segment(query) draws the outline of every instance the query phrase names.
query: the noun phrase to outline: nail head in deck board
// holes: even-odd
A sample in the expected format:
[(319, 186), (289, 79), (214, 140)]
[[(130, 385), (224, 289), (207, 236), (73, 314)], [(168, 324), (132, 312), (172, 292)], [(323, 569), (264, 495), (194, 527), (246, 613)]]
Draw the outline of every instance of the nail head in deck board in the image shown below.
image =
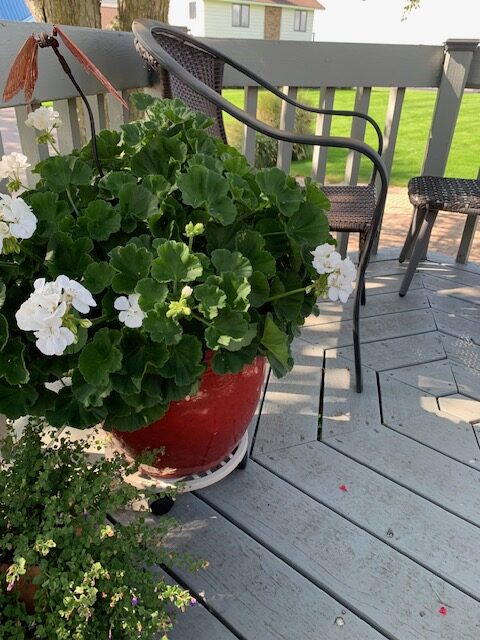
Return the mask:
[[(368, 343), (362, 345), (362, 364), (378, 371), (382, 371), (400, 367), (407, 366), (444, 359), (446, 354), (442, 344), (441, 335), (437, 332), (432, 332)], [(343, 358), (353, 361), (354, 355), (352, 347), (346, 347), (338, 350), (338, 354)]]
[(439, 399), (439, 405), (441, 410), (458, 417), (466, 422), (473, 423), (480, 422), (480, 401), (469, 398), (461, 394), (455, 394), (441, 399)]
[(326, 366), (324, 385), (324, 392), (322, 418), (322, 440), (334, 437), (348, 436), (351, 432), (381, 424), (381, 420), (376, 377), (375, 372), (364, 367), (363, 374), (364, 391), (358, 395), (354, 388), (354, 374), (352, 362), (336, 356), (336, 351), (327, 351)]
[(457, 392), (457, 386), (452, 371), (450, 362), (445, 360), (396, 369), (389, 370), (384, 373), (396, 380), (417, 388), (435, 396), (449, 395)]
[[(267, 546), (314, 582), (343, 598), (353, 608), (392, 638), (399, 640), (414, 640), (435, 638), (453, 640), (461, 629), (462, 640), (477, 640), (480, 633), (480, 603), (468, 596), (358, 527), (253, 462), (244, 474), (229, 478), (201, 492), (202, 497), (248, 533)], [(438, 614), (439, 606), (449, 603), (449, 616), (443, 617)], [(342, 492), (337, 489), (345, 501), (351, 500), (348, 492)], [(297, 640), (303, 639), (302, 634), (293, 635)], [(316, 638), (324, 638), (319, 632)]]
[[(431, 309), (421, 309), (371, 317), (362, 318), (360, 326), (362, 344), (364, 343), (410, 335), (435, 331), (436, 326)], [(352, 325), (351, 321), (340, 321), (306, 328), (302, 329), (301, 335), (302, 339), (313, 344), (319, 344), (325, 348), (329, 349), (352, 345), (353, 341)]]
[[(330, 439), (328, 444), (334, 448), (407, 488), (442, 506), (453, 513), (475, 524), (480, 526), (480, 472), (456, 461), (390, 429), (381, 427), (350, 434), (347, 439)], [(477, 453), (472, 450), (472, 458)]]
[[(429, 303), (427, 293), (424, 289), (416, 289), (418, 290), (409, 291), (409, 295), (402, 298), (398, 297), (398, 292), (392, 293), (380, 294), (370, 297), (367, 304), (361, 308), (361, 318), (375, 317), (395, 313), (429, 308)], [(307, 318), (304, 326), (308, 328), (337, 321), (351, 320), (353, 316), (353, 297), (345, 304), (335, 303), (323, 300), (319, 301), (320, 315)]]
[[(277, 557), (195, 496), (184, 494), (177, 500), (171, 513), (181, 524), (177, 532), (169, 535), (167, 541), (169, 547), (185, 550), (209, 561), (209, 569), (192, 574), (180, 569), (176, 570), (183, 580), (197, 592), (205, 592), (205, 602), (240, 635), (249, 640), (334, 640), (384, 640), (382, 636), (339, 603)], [(337, 616), (342, 616), (346, 623), (341, 629), (334, 624)], [(246, 471), (237, 474), (242, 477), (250, 467)]]
[(381, 405), (382, 405), (383, 422), (396, 421), (412, 415), (422, 414), (426, 411), (433, 411), (438, 409), (436, 397), (413, 386), (406, 384), (395, 379), (388, 373), (381, 373), (379, 376)]
[[(480, 529), (448, 512), (321, 443), (312, 443), (254, 458), (264, 466), (302, 491), (348, 518), (373, 534), (475, 597), (480, 597)], [(337, 488), (345, 482), (348, 486), (348, 494), (344, 495)], [(435, 537), (435, 544), (432, 544), (432, 531)]]

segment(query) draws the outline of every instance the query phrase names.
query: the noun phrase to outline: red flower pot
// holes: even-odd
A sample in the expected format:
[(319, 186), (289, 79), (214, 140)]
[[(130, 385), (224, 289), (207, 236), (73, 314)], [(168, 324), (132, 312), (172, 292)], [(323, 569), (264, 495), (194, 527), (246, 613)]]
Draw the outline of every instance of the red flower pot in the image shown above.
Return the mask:
[(164, 448), (164, 454), (157, 457), (155, 464), (159, 476), (167, 478), (186, 476), (213, 468), (221, 462), (239, 443), (246, 431), (256, 408), (261, 392), (265, 369), (265, 358), (258, 357), (238, 374), (218, 375), (212, 371), (209, 365), (203, 376), (199, 392), (195, 395), (176, 402), (172, 402), (167, 412), (161, 419), (146, 427), (133, 432), (113, 431), (127, 453), (133, 457), (147, 449)]

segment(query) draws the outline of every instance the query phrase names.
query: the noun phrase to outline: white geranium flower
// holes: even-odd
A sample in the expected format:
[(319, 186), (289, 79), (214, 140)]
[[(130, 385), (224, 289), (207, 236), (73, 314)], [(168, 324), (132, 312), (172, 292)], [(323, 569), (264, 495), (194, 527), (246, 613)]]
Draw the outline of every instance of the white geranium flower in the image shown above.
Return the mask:
[(67, 347), (73, 344), (75, 340), (75, 335), (69, 329), (58, 324), (51, 324), (42, 329), (34, 332), (34, 336), (37, 338), (36, 344), (37, 348), (45, 355), (62, 355)]
[(333, 245), (327, 243), (318, 246), (311, 253), (313, 256), (312, 264), (319, 275), (327, 273), (331, 273), (339, 267), (342, 261), (341, 255), (336, 251)]
[(141, 327), (146, 314), (142, 310), (139, 306), (138, 302), (140, 295), (138, 294), (132, 294), (127, 297), (123, 296), (116, 299), (114, 303), (114, 308), (120, 311), (119, 316), (119, 320), (129, 328), (137, 328)]
[(17, 180), (19, 177), (19, 173), (27, 169), (30, 165), (26, 156), (20, 153), (14, 152), (7, 155), (3, 155), (0, 161), (0, 180), (4, 179)]
[(37, 226), (37, 219), (29, 205), (20, 197), (14, 198), (5, 194), (0, 194), (0, 221), (8, 223), (10, 235), (19, 239), (26, 239), (31, 237), (35, 231)]
[(181, 291), (181, 297), (184, 298), (188, 298), (192, 295), (193, 291), (193, 289), (189, 286), (187, 285), (183, 287)]
[(34, 111), (29, 113), (25, 122), (26, 126), (35, 128), (40, 131), (49, 131), (54, 128), (58, 128), (62, 123), (59, 117), (59, 113), (51, 107), (47, 107), (41, 106)]
[(63, 291), (63, 299), (67, 304), (72, 306), (81, 313), (87, 313), (90, 311), (90, 307), (95, 307), (96, 303), (91, 294), (84, 286), (64, 275), (59, 275), (56, 280), (55, 283), (61, 287)]
[(67, 309), (67, 305), (56, 294), (44, 295), (40, 293), (34, 292), (27, 301), (23, 303), (15, 315), (18, 327), (22, 330), (29, 331), (39, 331), (51, 326), (60, 326), (64, 315)]
[(348, 258), (343, 260), (339, 268), (335, 271), (329, 274), (328, 279), (328, 296), (330, 300), (335, 301), (339, 300), (343, 303), (347, 302), (348, 298), (353, 291), (353, 288), (356, 275), (356, 269), (352, 261)]

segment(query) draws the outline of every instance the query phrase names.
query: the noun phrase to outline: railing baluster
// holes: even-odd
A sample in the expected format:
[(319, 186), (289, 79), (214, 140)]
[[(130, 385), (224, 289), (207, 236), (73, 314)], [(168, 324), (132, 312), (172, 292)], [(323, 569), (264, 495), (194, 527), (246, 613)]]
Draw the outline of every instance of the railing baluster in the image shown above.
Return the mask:
[[(468, 214), (465, 224), (460, 244), (456, 258), (456, 262), (463, 264), (467, 263), (477, 227), (478, 226), (479, 216), (474, 214)], [(480, 169), (476, 179), (480, 181)]]
[(105, 97), (106, 99), (106, 103), (108, 119), (108, 125), (110, 129), (114, 129), (116, 130), (120, 129), (120, 126), (126, 122), (126, 110), (118, 100), (108, 93)]
[(97, 94), (97, 103), (99, 118), (99, 129), (96, 131), (102, 130), (107, 128), (107, 118), (106, 109), (105, 94)]
[[(321, 184), (325, 183), (328, 149), (317, 146), (313, 148), (312, 167), (312, 177)], [(331, 87), (322, 87), (320, 91), (319, 108), (333, 109), (335, 93), (335, 88)], [(330, 133), (332, 116), (318, 114), (316, 120), (316, 135), (328, 136)]]
[[(251, 165), (255, 165), (256, 149), (256, 131), (244, 124), (243, 131), (243, 142), (242, 151)], [(258, 86), (246, 86), (244, 90), (244, 110), (251, 116), (256, 117), (258, 102)]]
[(30, 111), (38, 107), (38, 104), (32, 104), (30, 108), (23, 106), (19, 106), (15, 107), (15, 111), (18, 131), (19, 133), (22, 152), (26, 155), (31, 166), (26, 172), (27, 183), (29, 187), (33, 187), (39, 179), (38, 175), (32, 173), (31, 169), (33, 169), (38, 162), (48, 157), (49, 153), (47, 145), (43, 144), (39, 145), (36, 140), (37, 132), (34, 128), (25, 126), (25, 121)]
[(53, 101), (53, 108), (58, 111), (62, 125), (57, 131), (57, 137), (59, 149), (61, 153), (66, 154), (70, 153), (73, 149), (81, 146), (81, 141), (77, 110), (77, 103), (75, 98)]
[[(384, 150), (382, 156), (385, 162), (388, 180), (390, 179), (393, 163), (394, 155), (405, 94), (405, 88), (401, 87), (395, 87), (390, 90), (384, 132)], [(383, 218), (382, 217), (376, 239), (372, 248), (373, 254), (377, 253)], [(379, 188), (378, 179), (377, 180), (377, 189)]]
[[(277, 167), (288, 173), (290, 171), (292, 156), (292, 144), (283, 141), (279, 141), (277, 159)], [(295, 114), (296, 108), (292, 105), (282, 100), (280, 119), (280, 129), (291, 131), (293, 131), (295, 123)], [(297, 93), (297, 87), (283, 87), (283, 91), (292, 99), (296, 99)]]

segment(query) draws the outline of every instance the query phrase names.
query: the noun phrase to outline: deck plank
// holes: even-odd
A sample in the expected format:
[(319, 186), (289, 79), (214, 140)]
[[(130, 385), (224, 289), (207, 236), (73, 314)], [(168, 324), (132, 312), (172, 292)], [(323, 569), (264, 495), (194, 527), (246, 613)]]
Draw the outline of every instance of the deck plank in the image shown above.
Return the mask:
[(475, 369), (458, 364), (452, 362), (452, 371), (458, 387), (458, 391), (464, 395), (471, 397), (477, 400), (480, 400), (480, 371)]
[(396, 369), (388, 370), (385, 373), (389, 375), (394, 379), (424, 391), (437, 397), (452, 394), (458, 391), (457, 385), (451, 367), (451, 363), (446, 360), (442, 360), (429, 363)]
[[(204, 594), (203, 598), (210, 608), (245, 640), (334, 640), (338, 638), (350, 640), (383, 640), (382, 636), (345, 607), (260, 544), (193, 495), (183, 495), (177, 501), (171, 514), (180, 522), (180, 527), (166, 538), (166, 545), (177, 550), (186, 550), (210, 561), (208, 569), (192, 574), (182, 569), (175, 570), (191, 587), (195, 593)], [(339, 616), (345, 624), (339, 627), (335, 622)], [(242, 478), (244, 472), (237, 472), (235, 477)]]
[[(378, 474), (355, 462), (329, 447), (317, 442), (255, 458), (267, 468), (310, 496), (354, 522), (391, 546), (419, 562), (448, 581), (475, 597), (480, 597), (480, 529), (472, 525)], [(339, 491), (339, 486), (346, 484), (348, 492)], [(431, 531), (435, 531), (435, 545), (431, 539)]]
[[(367, 299), (368, 298), (373, 295), (384, 293), (390, 293), (394, 292), (398, 294), (402, 280), (404, 276), (404, 273), (398, 273), (396, 274), (390, 274), (375, 276), (366, 280)], [(412, 291), (416, 289), (423, 288), (423, 283), (422, 276), (418, 273), (416, 273), (413, 278), (408, 291)]]
[[(472, 320), (478, 320), (480, 317), (480, 311), (478, 305), (457, 299), (450, 296), (440, 295), (433, 291), (424, 290), (430, 305), (433, 309), (450, 314), (455, 317), (461, 317)], [(403, 298), (407, 299), (408, 295)]]
[[(347, 601), (358, 614), (373, 622), (390, 637), (399, 640), (417, 640), (421, 638), (456, 638), (460, 628), (463, 639), (477, 640), (480, 633), (480, 603), (374, 537), (266, 470), (253, 463), (244, 472), (202, 491), (201, 495), (210, 504), (280, 557), (285, 558), (300, 572), (335, 596)], [(449, 615), (441, 616), (437, 610), (443, 605), (448, 606)], [(297, 632), (293, 637), (300, 639), (304, 637)], [(325, 637), (317, 630), (316, 638)], [(304, 599), (296, 597), (297, 606)], [(317, 615), (322, 607), (316, 607)]]
[(435, 310), (433, 312), (434, 319), (439, 331), (466, 340), (470, 340), (480, 346), (480, 308), (477, 319), (469, 319), (457, 316), (453, 314)]
[(441, 334), (442, 343), (449, 360), (454, 363), (462, 365), (475, 370), (480, 371), (480, 346), (475, 345), (471, 342), (443, 334)]
[(475, 285), (466, 285), (434, 276), (426, 275), (422, 276), (424, 286), (428, 289), (435, 291), (439, 294), (460, 299), (475, 304), (480, 304), (480, 289), (478, 286), (478, 278), (475, 274), (474, 276), (476, 283)]
[[(478, 471), (429, 448), (386, 427), (376, 427), (356, 433), (352, 433), (346, 438), (330, 438), (327, 444), (392, 480), (472, 523), (480, 526), (480, 475)], [(479, 453), (472, 448), (472, 457)]]

